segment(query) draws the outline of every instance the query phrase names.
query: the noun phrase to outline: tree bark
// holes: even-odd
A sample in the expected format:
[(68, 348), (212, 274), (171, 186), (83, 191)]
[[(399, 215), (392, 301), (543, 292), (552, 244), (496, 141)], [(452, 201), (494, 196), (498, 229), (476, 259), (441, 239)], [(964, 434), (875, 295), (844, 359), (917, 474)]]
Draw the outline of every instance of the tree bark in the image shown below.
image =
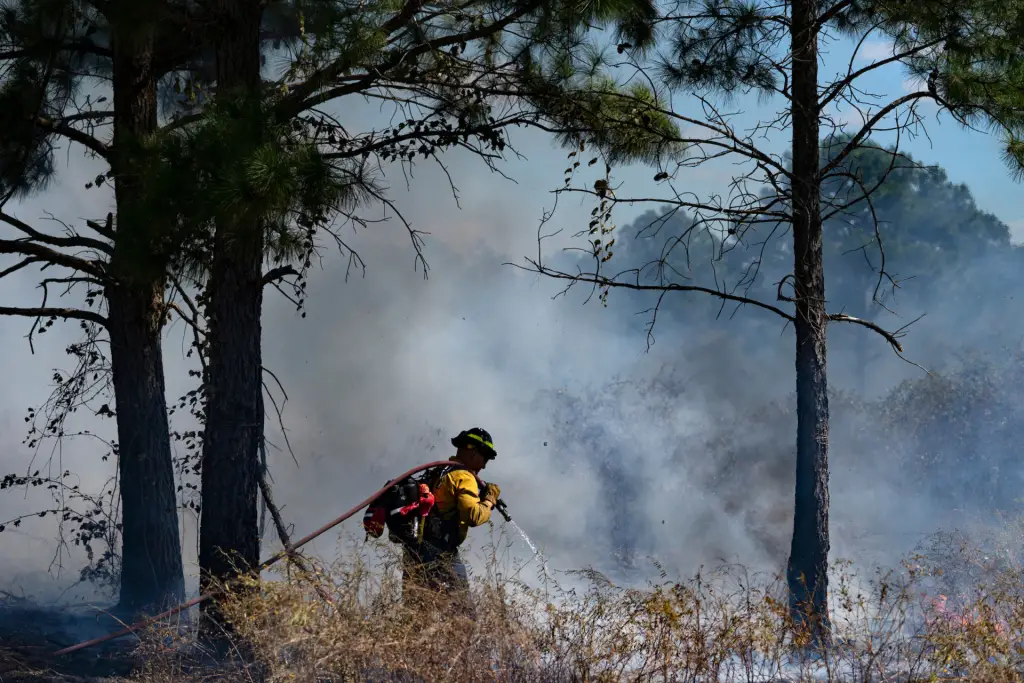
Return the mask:
[(798, 417), (794, 527), (787, 573), (792, 614), (798, 623), (807, 623), (817, 642), (828, 637), (829, 619), (827, 608), (827, 566), (829, 546), (828, 513), (828, 432), (829, 414), (826, 371), (826, 337), (827, 329), (820, 203), (817, 23), (815, 0), (792, 0), (792, 99), (793, 217), (797, 407)]
[[(264, 412), (262, 385), (261, 325), (263, 233), (258, 217), (243, 214), (220, 217), (216, 229), (213, 260), (207, 290), (208, 343), (207, 410), (202, 463), (202, 513), (200, 535), (200, 568), (203, 585), (229, 580), (238, 571), (252, 571), (259, 563), (258, 505), (259, 449), (263, 436)], [(252, 0), (220, 0), (217, 6), (218, 29), (215, 40), (217, 67), (217, 98), (252, 103), (260, 97), (260, 5)], [(216, 643), (231, 632), (213, 603), (204, 610), (204, 633), (208, 642)]]
[(161, 341), (164, 285), (163, 266), (156, 254), (144, 213), (132, 207), (141, 190), (131, 171), (133, 154), (142, 139), (157, 129), (156, 78), (152, 68), (153, 32), (137, 22), (122, 18), (115, 23), (113, 47), (114, 147), (118, 154), (114, 161), (117, 241), (110, 265), (114, 281), (106, 290), (109, 318), (110, 350), (117, 420), (122, 526), (122, 562), (119, 609), (134, 614), (179, 603), (184, 599), (184, 582), (167, 411)]

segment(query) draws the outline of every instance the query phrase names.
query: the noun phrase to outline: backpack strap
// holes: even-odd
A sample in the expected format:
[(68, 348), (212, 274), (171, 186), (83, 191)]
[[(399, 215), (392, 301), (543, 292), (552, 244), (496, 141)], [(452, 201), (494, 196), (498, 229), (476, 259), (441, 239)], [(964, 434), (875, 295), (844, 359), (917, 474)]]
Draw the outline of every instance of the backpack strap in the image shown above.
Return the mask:
[[(446, 518), (435, 505), (431, 510), (425, 521), (423, 534), (421, 541), (425, 555), (431, 556), (441, 553), (453, 552), (458, 546), (459, 519), (456, 506), (454, 517)], [(464, 468), (455, 465), (442, 467), (430, 478), (429, 484), (432, 494), (436, 492), (442, 478), (453, 471)]]

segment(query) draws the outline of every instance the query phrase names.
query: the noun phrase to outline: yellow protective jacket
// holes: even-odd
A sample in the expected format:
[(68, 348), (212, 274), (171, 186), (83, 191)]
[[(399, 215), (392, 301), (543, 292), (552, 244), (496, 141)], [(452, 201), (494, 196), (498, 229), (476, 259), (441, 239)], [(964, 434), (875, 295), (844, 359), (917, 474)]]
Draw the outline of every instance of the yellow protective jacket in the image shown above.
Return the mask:
[(456, 469), (442, 475), (434, 489), (435, 503), (435, 512), (446, 522), (453, 525), (457, 519), (457, 545), (461, 545), (467, 537), (469, 528), (484, 524), (490, 519), (491, 511), (480, 499), (480, 490), (475, 476), (469, 471), (462, 469)]

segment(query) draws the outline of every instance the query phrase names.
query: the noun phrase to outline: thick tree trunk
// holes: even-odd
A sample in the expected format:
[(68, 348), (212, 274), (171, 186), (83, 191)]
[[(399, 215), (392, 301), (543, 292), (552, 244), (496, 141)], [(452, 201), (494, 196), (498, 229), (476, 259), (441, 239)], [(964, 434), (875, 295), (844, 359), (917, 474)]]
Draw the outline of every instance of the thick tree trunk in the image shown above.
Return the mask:
[(827, 566), (829, 546), (828, 513), (828, 431), (829, 415), (826, 372), (826, 340), (827, 324), (824, 281), (819, 171), (818, 62), (815, 0), (794, 0), (792, 4), (792, 118), (794, 271), (796, 306), (796, 364), (798, 416), (796, 485), (793, 536), (787, 574), (793, 615), (802, 621), (809, 615), (814, 634), (827, 638), (829, 626), (827, 607)]
[(131, 614), (163, 609), (184, 600), (183, 570), (165, 397), (165, 387), (161, 347), (159, 311), (153, 309), (162, 301), (162, 285), (153, 282), (150, 288), (140, 286), (118, 287), (108, 293), (109, 327), (119, 446), (120, 491), (122, 504), (122, 560), (119, 609)]
[[(262, 388), (261, 325), (263, 234), (259, 220), (244, 214), (224, 217), (217, 224), (207, 303), (209, 357), (207, 384), (207, 411), (202, 464), (202, 513), (200, 535), (200, 569), (203, 583), (228, 580), (238, 570), (247, 572), (259, 564), (258, 504), (259, 449), (263, 436), (264, 412)], [(243, 100), (260, 97), (259, 4), (250, 0), (221, 0), (218, 6), (217, 59), (217, 97)], [(218, 635), (229, 631), (212, 604), (203, 614), (207, 640), (222, 640)]]
[(184, 583), (167, 412), (161, 344), (163, 305), (163, 267), (154, 256), (146, 217), (132, 206), (140, 190), (132, 175), (132, 152), (141, 138), (154, 132), (157, 125), (155, 77), (152, 68), (153, 34), (135, 22), (120, 21), (113, 40), (114, 144), (120, 155), (115, 160), (115, 199), (118, 211), (116, 247), (110, 266), (115, 282), (106, 292), (109, 314), (110, 349), (117, 419), (122, 523), (122, 561), (120, 608), (130, 614), (161, 608), (184, 599)]

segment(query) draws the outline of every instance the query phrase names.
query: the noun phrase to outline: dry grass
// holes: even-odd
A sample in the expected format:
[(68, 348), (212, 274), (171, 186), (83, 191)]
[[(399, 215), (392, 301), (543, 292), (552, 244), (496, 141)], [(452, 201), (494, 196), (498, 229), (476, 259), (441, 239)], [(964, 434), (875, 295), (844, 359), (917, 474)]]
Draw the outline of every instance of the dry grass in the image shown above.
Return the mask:
[[(219, 681), (325, 682), (384, 681), (542, 683), (769, 681), (922, 681), (943, 678), (986, 682), (1020, 680), (1024, 665), (1024, 583), (1018, 566), (1006, 558), (994, 563), (989, 552), (950, 536), (935, 539), (928, 554), (916, 556), (894, 571), (860, 578), (847, 563), (835, 565), (832, 583), (834, 642), (824, 654), (811, 653), (788, 619), (784, 587), (776, 576), (749, 576), (742, 568), (724, 567), (681, 582), (666, 581), (639, 589), (617, 586), (595, 572), (565, 573), (542, 590), (523, 585), (517, 570), (494, 556), (485, 573), (474, 581), (475, 621), (460, 615), (441, 599), (422, 596), (404, 603), (394, 555), (352, 551), (344, 562), (319, 571), (315, 579), (330, 595), (334, 605), (325, 603), (306, 576), (267, 581), (255, 592), (234, 594), (225, 605), (238, 633), (252, 648), (257, 666), (221, 668)], [(211, 680), (212, 671), (185, 652), (196, 652), (185, 640), (171, 648), (161, 635), (134, 680), (162, 683)]]

